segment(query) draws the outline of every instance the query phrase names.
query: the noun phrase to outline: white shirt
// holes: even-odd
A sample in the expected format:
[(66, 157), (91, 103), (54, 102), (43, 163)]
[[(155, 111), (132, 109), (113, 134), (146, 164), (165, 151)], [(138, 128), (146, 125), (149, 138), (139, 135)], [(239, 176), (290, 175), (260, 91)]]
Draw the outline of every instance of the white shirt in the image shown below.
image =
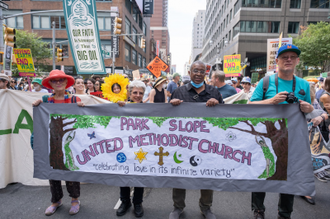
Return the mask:
[(33, 88), (32, 92), (46, 93), (48, 93), (48, 90), (44, 89), (39, 90), (41, 91), (37, 91), (34, 89)]

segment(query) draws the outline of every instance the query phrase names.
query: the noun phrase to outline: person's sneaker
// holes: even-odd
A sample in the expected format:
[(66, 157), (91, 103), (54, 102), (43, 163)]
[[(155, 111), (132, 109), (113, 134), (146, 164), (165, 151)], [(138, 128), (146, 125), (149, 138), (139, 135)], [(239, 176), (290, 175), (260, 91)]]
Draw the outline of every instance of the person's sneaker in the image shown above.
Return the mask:
[(264, 211), (259, 211), (255, 210), (254, 213), (254, 219), (264, 219), (265, 218), (264, 215)]
[(315, 173), (314, 175), (319, 181), (324, 182), (326, 183), (327, 181), (327, 179), (323, 177), (320, 173)]
[(174, 208), (174, 210), (170, 213), (169, 218), (170, 219), (179, 219), (180, 216), (183, 211), (184, 210), (182, 210), (178, 208)]
[(201, 210), (202, 215), (207, 219), (216, 219), (215, 215), (213, 214), (210, 208), (206, 210)]
[(125, 202), (122, 202), (120, 206), (117, 210), (116, 214), (117, 216), (121, 216), (125, 215), (127, 211), (131, 206), (131, 202), (129, 201)]
[(330, 180), (330, 176), (326, 171), (322, 171), (321, 173), (325, 179), (326, 178), (328, 180)]
[(134, 213), (136, 217), (142, 217), (144, 214), (144, 210), (142, 204), (134, 204)]

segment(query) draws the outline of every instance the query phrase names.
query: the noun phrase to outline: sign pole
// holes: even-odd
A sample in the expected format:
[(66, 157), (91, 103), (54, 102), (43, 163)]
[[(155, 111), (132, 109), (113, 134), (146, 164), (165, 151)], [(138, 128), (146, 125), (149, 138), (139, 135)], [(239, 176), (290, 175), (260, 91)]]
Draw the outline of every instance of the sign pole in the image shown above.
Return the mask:
[(55, 44), (56, 46), (55, 41), (55, 21), (53, 21), (52, 24), (52, 30), (53, 28), (52, 33), (52, 39), (53, 53), (53, 69), (54, 71), (56, 67), (55, 64)]
[[(0, 51), (4, 51), (3, 38), (3, 30), (2, 23), (2, 19), (0, 19), (0, 28), (1, 26), (0, 31)], [(0, 8), (0, 18), (2, 18), (2, 8)], [(1, 66), (0, 64), (0, 70), (4, 69), (3, 68), (2, 64)]]
[(112, 74), (116, 73), (115, 72), (115, 52), (116, 54), (115, 49), (114, 47), (112, 52), (113, 52), (112, 66)]

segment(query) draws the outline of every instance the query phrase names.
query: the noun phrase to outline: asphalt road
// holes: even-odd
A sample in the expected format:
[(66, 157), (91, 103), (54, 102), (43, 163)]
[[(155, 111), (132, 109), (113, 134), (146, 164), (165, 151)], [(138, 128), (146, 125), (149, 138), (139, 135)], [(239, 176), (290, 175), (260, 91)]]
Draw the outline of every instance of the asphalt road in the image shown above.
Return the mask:
[[(44, 215), (44, 211), (50, 204), (50, 192), (48, 186), (26, 186), (18, 183), (9, 185), (5, 188), (0, 190), (0, 219), (37, 219), (42, 218), (63, 219), (67, 218), (86, 219), (111, 219), (115, 218), (126, 219), (131, 219), (135, 218), (132, 207), (123, 217), (117, 217), (115, 207), (118, 206), (119, 192), (119, 188), (97, 184), (85, 184), (81, 185), (81, 211), (76, 215), (71, 217), (68, 213), (71, 199), (63, 186), (64, 193), (63, 204), (54, 215), (48, 217)], [(229, 192), (215, 192), (212, 210), (219, 219), (238, 219), (253, 218), (253, 213), (250, 207), (251, 194), (240, 192), (233, 193)], [(295, 197), (294, 211), (292, 215), (292, 219), (330, 219), (330, 182), (323, 183), (316, 180), (316, 205), (310, 205), (298, 196)], [(158, 189), (153, 189), (147, 188), (145, 191), (143, 204), (145, 211), (144, 219), (167, 219), (170, 212), (173, 208), (173, 204), (171, 198), (172, 190), (168, 188)], [(188, 190), (186, 200), (186, 207), (180, 219), (202, 219), (198, 204), (199, 194), (199, 190)], [(266, 214), (266, 219), (277, 218), (277, 212), (278, 194), (272, 193), (268, 193), (265, 200)]]

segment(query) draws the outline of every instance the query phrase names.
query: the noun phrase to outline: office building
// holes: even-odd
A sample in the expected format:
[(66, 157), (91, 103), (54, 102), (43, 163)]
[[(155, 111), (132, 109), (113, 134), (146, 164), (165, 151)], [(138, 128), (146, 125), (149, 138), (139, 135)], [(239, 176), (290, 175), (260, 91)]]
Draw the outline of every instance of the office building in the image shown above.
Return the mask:
[(329, 5), (329, 1), (319, 0), (290, 0), (286, 1), (282, 0), (224, 0), (207, 0), (203, 50), (201, 60), (214, 66), (217, 58), (223, 59), (223, 55), (241, 54), (241, 58), (242, 62), (247, 59), (250, 65), (245, 71), (245, 75), (250, 75), (252, 71), (266, 72), (267, 60), (266, 54), (267, 52), (267, 39), (277, 39), (282, 32), (284, 38), (291, 36), (295, 37), (299, 34), (300, 26), (306, 26), (311, 23), (315, 23), (319, 21), (328, 21)]
[(190, 58), (191, 62), (195, 62), (194, 61), (199, 54), (202, 53), (203, 43), (204, 31), (205, 11), (206, 10), (198, 10), (198, 11), (195, 16), (193, 22), (192, 37), (192, 41), (191, 56)]
[[(154, 39), (156, 43), (157, 51), (159, 51), (159, 56), (163, 61), (167, 63), (168, 57), (170, 53), (170, 39), (168, 25), (168, 0), (154, 0), (154, 13), (150, 20), (150, 37)], [(167, 72), (169, 72), (170, 68), (169, 67)]]
[[(143, 34), (140, 36), (122, 36), (118, 37), (119, 41), (119, 56), (115, 61), (116, 72), (121, 72), (125, 69), (129, 72), (137, 69), (144, 68), (150, 61), (150, 57), (152, 46), (150, 46), (150, 18), (145, 18), (141, 12), (143, 9), (142, 1), (128, 0), (96, 0), (96, 4), (98, 19), (99, 34), (101, 39), (102, 51), (111, 52), (112, 43), (113, 37), (111, 35), (113, 31), (111, 27), (110, 9), (114, 7), (118, 10), (120, 19), (122, 17), (122, 33), (129, 34)], [(57, 42), (56, 46), (62, 48), (64, 61), (56, 63), (56, 68), (60, 69), (63, 64), (66, 73), (71, 74), (76, 74), (74, 63), (70, 47), (67, 40), (67, 33), (63, 10), (63, 2), (55, 0), (17, 0), (6, 2), (9, 6), (10, 10), (2, 12), (4, 16), (28, 12), (38, 12), (36, 13), (5, 19), (4, 22), (10, 27), (36, 33), (41, 36), (43, 41), (49, 42), (52, 49), (52, 22), (55, 21), (55, 28), (56, 32), (55, 37)], [(110, 52), (110, 55), (104, 55), (104, 60), (107, 72), (111, 73), (112, 57)], [(142, 36), (146, 41), (146, 48), (142, 49), (140, 42)], [(57, 12), (40, 13), (47, 10), (62, 10)], [(48, 61), (49, 66), (48, 73), (52, 68), (52, 60)]]

